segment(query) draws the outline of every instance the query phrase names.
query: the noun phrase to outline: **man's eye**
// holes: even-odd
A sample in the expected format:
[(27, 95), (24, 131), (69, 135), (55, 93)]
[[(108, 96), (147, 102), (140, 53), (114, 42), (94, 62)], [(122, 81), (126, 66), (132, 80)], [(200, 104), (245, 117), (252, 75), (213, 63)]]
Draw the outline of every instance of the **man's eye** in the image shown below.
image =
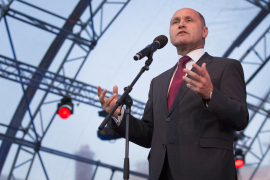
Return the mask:
[(190, 22), (193, 20), (189, 19), (186, 21)]

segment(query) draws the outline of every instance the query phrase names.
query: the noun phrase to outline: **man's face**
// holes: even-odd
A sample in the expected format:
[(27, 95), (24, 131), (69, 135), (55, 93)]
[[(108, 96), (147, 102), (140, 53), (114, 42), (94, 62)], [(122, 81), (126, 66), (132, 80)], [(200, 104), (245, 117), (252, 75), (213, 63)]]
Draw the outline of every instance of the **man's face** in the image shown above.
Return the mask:
[(203, 39), (207, 37), (208, 31), (207, 27), (203, 27), (199, 14), (195, 10), (187, 8), (186, 8), (178, 10), (178, 11), (174, 14), (170, 23), (170, 40), (173, 45), (180, 48), (182, 47), (186, 47), (190, 49), (195, 48), (201, 43), (202, 43)]

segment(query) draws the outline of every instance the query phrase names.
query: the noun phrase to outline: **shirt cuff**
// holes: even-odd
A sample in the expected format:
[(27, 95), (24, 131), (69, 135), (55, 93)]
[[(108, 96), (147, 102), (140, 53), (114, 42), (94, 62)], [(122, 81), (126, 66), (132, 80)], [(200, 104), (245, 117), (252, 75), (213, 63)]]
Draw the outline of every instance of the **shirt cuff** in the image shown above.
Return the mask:
[(206, 101), (206, 107), (208, 107), (211, 99), (212, 97), (212, 91), (209, 96), (209, 101)]
[(124, 115), (124, 108), (121, 108), (121, 115), (117, 117), (119, 118), (117, 120), (116, 118), (112, 116), (112, 118), (117, 125), (118, 127), (120, 125)]

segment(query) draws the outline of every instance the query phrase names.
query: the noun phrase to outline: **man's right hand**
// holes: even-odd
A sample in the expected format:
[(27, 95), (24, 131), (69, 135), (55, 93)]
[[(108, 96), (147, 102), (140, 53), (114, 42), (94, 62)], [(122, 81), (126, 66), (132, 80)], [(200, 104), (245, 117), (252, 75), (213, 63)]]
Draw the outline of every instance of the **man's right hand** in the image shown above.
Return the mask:
[[(117, 100), (118, 100), (118, 86), (115, 85), (113, 88), (113, 95), (111, 97), (107, 98), (106, 99), (105, 95), (107, 92), (106, 88), (105, 90), (101, 92), (101, 88), (102, 87), (98, 86), (98, 93), (97, 91), (99, 99), (99, 100), (103, 109), (108, 113), (110, 112), (115, 105)], [(118, 114), (120, 111), (120, 107), (118, 107), (114, 113), (113, 115), (116, 119), (118, 118)]]

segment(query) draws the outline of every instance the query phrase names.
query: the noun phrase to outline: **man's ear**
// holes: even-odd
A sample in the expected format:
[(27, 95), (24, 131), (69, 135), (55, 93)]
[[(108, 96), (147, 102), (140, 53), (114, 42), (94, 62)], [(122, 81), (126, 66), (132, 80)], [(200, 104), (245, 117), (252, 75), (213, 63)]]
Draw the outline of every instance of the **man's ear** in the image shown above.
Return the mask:
[(206, 27), (203, 27), (203, 38), (205, 39), (208, 35), (208, 27), (204, 26)]

